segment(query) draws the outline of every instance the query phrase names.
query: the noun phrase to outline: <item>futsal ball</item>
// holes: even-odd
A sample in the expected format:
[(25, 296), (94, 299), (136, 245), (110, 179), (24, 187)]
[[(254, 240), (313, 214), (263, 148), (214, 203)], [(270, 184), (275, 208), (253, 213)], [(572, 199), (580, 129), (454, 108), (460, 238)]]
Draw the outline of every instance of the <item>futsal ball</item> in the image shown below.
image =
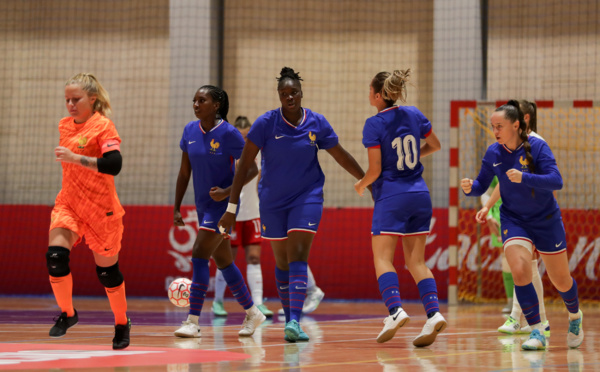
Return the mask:
[(175, 305), (179, 307), (189, 307), (190, 305), (189, 301), (190, 295), (190, 291), (192, 283), (190, 279), (184, 278), (178, 278), (173, 281), (169, 286), (168, 291), (168, 297), (171, 302)]

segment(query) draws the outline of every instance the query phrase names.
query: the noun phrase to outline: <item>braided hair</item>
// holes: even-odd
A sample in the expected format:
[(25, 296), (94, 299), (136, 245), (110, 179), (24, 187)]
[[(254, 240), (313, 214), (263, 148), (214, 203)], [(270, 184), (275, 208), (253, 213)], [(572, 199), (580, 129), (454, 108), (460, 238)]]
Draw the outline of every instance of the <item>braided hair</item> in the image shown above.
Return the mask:
[(201, 87), (200, 86), (199, 90), (205, 90), (209, 93), (213, 100), (219, 103), (219, 108), (217, 111), (217, 118), (220, 118), (227, 122), (227, 116), (229, 109), (229, 103), (228, 96), (225, 90), (215, 86), (211, 85), (205, 85)]
[(280, 77), (276, 78), (278, 82), (278, 89), (282, 86), (283, 82), (288, 79), (290, 80), (297, 81), (301, 88), (301, 84), (300, 81), (304, 80), (300, 77), (299, 73), (297, 73), (291, 68), (287, 67), (283, 67), (280, 72)]
[(387, 107), (393, 106), (396, 101), (399, 100), (405, 103), (407, 98), (407, 91), (406, 86), (411, 72), (409, 68), (406, 70), (394, 70), (393, 73), (385, 72), (380, 72), (372, 79), (371, 84), (375, 93), (380, 93)]
[(535, 102), (531, 102), (526, 100), (520, 100), (519, 103), (520, 108), (524, 115), (529, 114), (530, 119), (528, 125), (528, 133), (532, 131), (537, 132), (537, 107)]

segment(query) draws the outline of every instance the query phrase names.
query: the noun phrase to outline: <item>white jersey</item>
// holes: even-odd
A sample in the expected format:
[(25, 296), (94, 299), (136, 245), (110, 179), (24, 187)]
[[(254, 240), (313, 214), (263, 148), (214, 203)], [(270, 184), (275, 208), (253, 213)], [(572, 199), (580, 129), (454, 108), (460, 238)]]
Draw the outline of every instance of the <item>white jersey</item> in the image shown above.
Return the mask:
[(528, 135), (528, 136), (532, 136), (540, 139), (544, 141), (546, 140), (534, 131), (531, 131)]
[[(257, 176), (244, 186), (241, 192), (240, 197), (240, 206), (236, 221), (246, 221), (253, 220), (260, 217), (259, 208), (259, 200), (257, 188), (258, 176)], [(261, 156), (260, 151), (255, 160), (260, 171), (261, 165)]]

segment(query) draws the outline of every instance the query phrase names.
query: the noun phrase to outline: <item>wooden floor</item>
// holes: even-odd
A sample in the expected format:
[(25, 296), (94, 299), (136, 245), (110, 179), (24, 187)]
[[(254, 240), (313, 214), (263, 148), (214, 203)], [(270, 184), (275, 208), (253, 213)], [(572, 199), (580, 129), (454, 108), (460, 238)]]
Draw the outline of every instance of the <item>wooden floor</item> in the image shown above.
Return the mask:
[[(237, 337), (244, 314), (235, 301), (226, 301), (226, 308), (230, 313), (227, 318), (214, 318), (210, 312), (210, 300), (205, 303), (205, 312), (201, 317), (202, 339), (185, 339), (173, 337), (173, 332), (186, 317), (186, 309), (175, 308), (167, 300), (147, 299), (129, 299), (129, 314), (132, 321), (132, 342), (130, 347), (122, 351), (114, 351), (110, 348), (113, 330), (112, 316), (106, 299), (75, 298), (75, 305), (79, 313), (79, 324), (69, 330), (64, 338), (54, 339), (48, 338), (48, 332), (58, 312), (53, 299), (48, 297), (0, 297), (0, 370), (107, 371), (236, 371), (243, 370), (266, 371), (412, 371), (595, 371), (600, 371), (600, 307), (596, 305), (583, 305), (585, 340), (579, 349), (571, 350), (566, 346), (567, 314), (563, 305), (549, 305), (547, 311), (552, 329), (548, 351), (520, 351), (520, 345), (527, 336), (511, 336), (500, 334), (495, 330), (504, 322), (499, 305), (463, 305), (455, 307), (442, 306), (442, 312), (450, 325), (429, 348), (415, 348), (411, 341), (420, 331), (426, 319), (421, 303), (405, 303), (404, 307), (411, 318), (410, 323), (401, 329), (390, 342), (377, 344), (375, 338), (381, 329), (386, 310), (380, 302), (323, 302), (315, 312), (303, 318), (301, 324), (311, 340), (306, 343), (288, 343), (283, 340), (283, 323), (276, 315), (257, 330), (254, 336), (245, 338)], [(276, 311), (278, 304), (274, 302), (266, 302), (269, 308)]]

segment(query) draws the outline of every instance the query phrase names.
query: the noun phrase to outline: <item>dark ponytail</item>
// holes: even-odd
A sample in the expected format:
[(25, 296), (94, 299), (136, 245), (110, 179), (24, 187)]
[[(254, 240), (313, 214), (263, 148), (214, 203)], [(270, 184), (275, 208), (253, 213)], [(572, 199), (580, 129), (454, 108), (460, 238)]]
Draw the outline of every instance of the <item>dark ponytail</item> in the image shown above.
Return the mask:
[(529, 114), (530, 118), (528, 125), (528, 132), (532, 131), (537, 132), (537, 107), (535, 102), (531, 102), (526, 100), (520, 100), (519, 103), (520, 108), (524, 115)]
[(200, 86), (199, 90), (206, 90), (211, 96), (214, 101), (219, 102), (219, 108), (217, 112), (217, 117), (222, 119), (227, 122), (227, 116), (229, 109), (229, 102), (227, 93), (222, 89), (218, 87), (210, 85), (205, 85), (201, 87)]

